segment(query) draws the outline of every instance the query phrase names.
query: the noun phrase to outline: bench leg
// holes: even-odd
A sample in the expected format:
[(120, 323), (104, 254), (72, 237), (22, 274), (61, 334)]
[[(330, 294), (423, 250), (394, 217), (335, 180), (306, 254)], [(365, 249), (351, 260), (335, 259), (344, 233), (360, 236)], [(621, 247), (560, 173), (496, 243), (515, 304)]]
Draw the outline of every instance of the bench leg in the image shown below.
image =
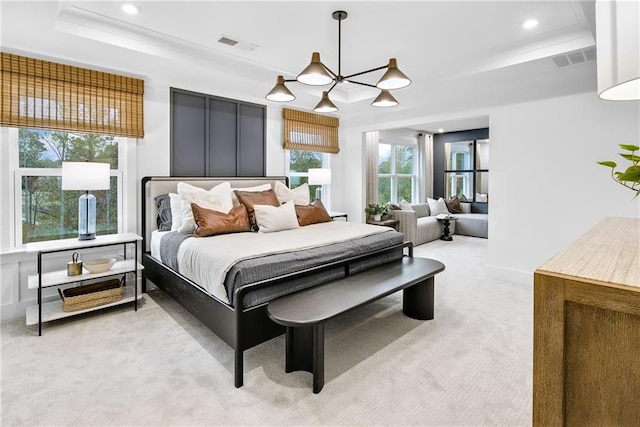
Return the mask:
[(430, 320), (434, 318), (434, 277), (425, 280), (403, 290), (403, 313), (408, 317), (420, 320)]
[(319, 393), (324, 385), (324, 324), (318, 324), (311, 327), (301, 327), (297, 328), (289, 327), (286, 328), (286, 355), (285, 370), (287, 373), (295, 371), (304, 371), (313, 373), (313, 393)]

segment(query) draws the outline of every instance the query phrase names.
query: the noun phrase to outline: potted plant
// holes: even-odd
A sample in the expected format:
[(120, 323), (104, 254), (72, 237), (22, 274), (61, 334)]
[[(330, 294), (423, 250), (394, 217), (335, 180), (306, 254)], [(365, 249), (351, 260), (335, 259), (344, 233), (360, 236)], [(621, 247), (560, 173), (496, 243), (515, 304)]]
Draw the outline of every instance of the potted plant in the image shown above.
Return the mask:
[(390, 211), (390, 207), (388, 203), (386, 204), (379, 204), (369, 204), (365, 209), (365, 213), (372, 217), (374, 221), (381, 221), (382, 217), (388, 215)]
[(621, 157), (627, 160), (632, 164), (623, 172), (614, 170), (618, 165), (612, 161), (600, 161), (598, 164), (611, 168), (611, 174), (614, 181), (630, 189), (635, 192), (634, 198), (640, 195), (640, 157), (634, 153), (640, 149), (640, 147), (633, 145), (618, 144), (622, 150), (628, 151), (631, 153), (619, 153)]

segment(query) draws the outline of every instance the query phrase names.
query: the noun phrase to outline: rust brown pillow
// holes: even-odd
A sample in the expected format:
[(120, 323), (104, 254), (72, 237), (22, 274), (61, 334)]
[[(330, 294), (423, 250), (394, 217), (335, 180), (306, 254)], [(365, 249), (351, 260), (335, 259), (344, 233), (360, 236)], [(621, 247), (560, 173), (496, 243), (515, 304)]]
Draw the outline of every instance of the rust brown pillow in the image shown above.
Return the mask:
[(200, 237), (204, 237), (222, 234), (241, 232), (247, 232), (251, 231), (248, 215), (244, 205), (240, 205), (231, 209), (228, 214), (213, 210), (201, 207), (194, 203), (191, 203), (194, 219), (196, 226), (193, 236)]
[(306, 206), (299, 205), (295, 205), (296, 214), (298, 219), (299, 226), (304, 226), (317, 223), (328, 222), (332, 220), (321, 201), (317, 199), (310, 204)]
[(258, 226), (255, 218), (254, 205), (269, 205), (277, 207), (281, 205), (280, 204), (273, 189), (262, 191), (244, 191), (234, 190), (234, 193), (241, 204), (246, 208), (251, 226), (251, 230), (258, 231)]
[(450, 213), (455, 214), (463, 213), (462, 210), (458, 196), (453, 196), (450, 200), (445, 202), (447, 208)]

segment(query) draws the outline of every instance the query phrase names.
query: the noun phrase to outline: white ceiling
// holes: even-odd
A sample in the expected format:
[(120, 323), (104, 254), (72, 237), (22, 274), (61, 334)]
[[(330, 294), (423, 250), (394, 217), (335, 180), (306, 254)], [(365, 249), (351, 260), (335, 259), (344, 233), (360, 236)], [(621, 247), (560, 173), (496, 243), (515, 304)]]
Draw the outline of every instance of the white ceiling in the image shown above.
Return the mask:
[[(377, 90), (343, 82), (330, 94), (340, 109), (340, 115), (355, 122), (401, 122), (404, 117), (440, 117), (456, 111), (481, 111), (491, 106), (595, 89), (595, 61), (558, 68), (550, 58), (554, 56), (594, 46), (592, 1), (305, 1), (135, 1), (142, 11), (133, 17), (120, 11), (121, 1), (11, 1), (1, 0), (3, 50), (32, 52), (78, 62), (141, 75), (183, 73), (198, 69), (211, 70), (249, 80), (262, 97), (272, 87), (278, 74), (291, 79), (309, 63), (311, 52), (318, 51), (327, 66), (337, 73), (338, 23), (330, 16), (334, 10), (346, 10), (350, 16), (342, 23), (342, 74), (347, 75), (386, 64), (391, 57), (397, 57), (399, 68), (413, 79), (412, 86), (393, 92), (401, 106), (380, 110), (369, 105)], [(410, 124), (411, 129), (432, 131), (444, 126), (447, 131), (488, 125), (488, 116), (481, 114)], [(289, 87), (297, 96), (295, 108), (313, 109), (322, 89), (290, 82)], [(256, 45), (257, 49), (246, 51), (216, 42), (223, 35)], [(521, 24), (530, 17), (539, 20), (538, 28), (524, 31)], [(360, 77), (361, 81), (374, 84), (381, 75), (381, 71)]]

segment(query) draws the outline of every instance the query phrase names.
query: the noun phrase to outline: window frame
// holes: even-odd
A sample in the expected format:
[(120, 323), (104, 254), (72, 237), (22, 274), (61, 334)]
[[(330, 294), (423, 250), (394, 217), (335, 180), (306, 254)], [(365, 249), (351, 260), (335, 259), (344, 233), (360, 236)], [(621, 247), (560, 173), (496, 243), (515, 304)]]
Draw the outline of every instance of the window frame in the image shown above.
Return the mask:
[[(285, 174), (289, 179), (290, 183), (292, 177), (306, 177), (308, 183), (308, 172), (292, 172), (290, 169), (290, 165), (291, 159), (290, 152), (295, 149), (285, 149)], [(328, 211), (330, 207), (331, 194), (330, 189), (330, 185), (322, 185), (323, 202)], [(315, 152), (322, 155), (322, 163), (321, 167), (331, 169), (331, 158), (330, 153), (319, 152)], [(294, 150), (297, 151), (309, 151), (307, 150)]]
[[(10, 241), (1, 243), (3, 247), (7, 246), (12, 250), (23, 248), (25, 244), (22, 240), (22, 176), (47, 176), (60, 177), (62, 173), (62, 168), (20, 168), (19, 163), (19, 127), (1, 127), (8, 141), (9, 153), (10, 187), (10, 201), (8, 209), (10, 229), (8, 235)], [(117, 183), (117, 211), (118, 215), (117, 232), (122, 234), (127, 228), (128, 221), (125, 214), (128, 210), (127, 198), (130, 191), (126, 188), (128, 165), (127, 159), (129, 150), (127, 148), (130, 143), (130, 138), (115, 136), (118, 146), (118, 169), (110, 169), (110, 177), (116, 177)], [(67, 133), (82, 133), (80, 132), (70, 131)]]
[(467, 142), (467, 141), (472, 143), (472, 161), (470, 162), (472, 167), (468, 169), (446, 169), (447, 159), (445, 158), (444, 178), (443, 182), (444, 186), (443, 190), (445, 198), (450, 198), (454, 195), (447, 195), (447, 181), (450, 174), (457, 179), (463, 177), (464, 174), (471, 174), (471, 181), (470, 185), (472, 194), (472, 199), (467, 201), (471, 203), (479, 203), (488, 204), (488, 202), (478, 202), (476, 197), (477, 193), (477, 175), (481, 173), (489, 174), (489, 168), (483, 169), (478, 168), (478, 141), (489, 141), (489, 138), (476, 138), (472, 139), (457, 141), (445, 141), (445, 143)]
[[(416, 193), (417, 189), (416, 185), (417, 179), (417, 151), (417, 145), (386, 141), (379, 141), (377, 146), (384, 145), (382, 144), (391, 146), (390, 163), (390, 174), (382, 174), (377, 171), (377, 179), (390, 177), (391, 181), (391, 190), (389, 203), (399, 203), (397, 191), (398, 178), (411, 178), (411, 198), (408, 202), (412, 203), (416, 198)], [(396, 147), (400, 147), (398, 146), (409, 147), (413, 152), (413, 156), (412, 174), (396, 174)], [(379, 152), (378, 152), (378, 163), (380, 159)], [(379, 190), (377, 195), (379, 198)]]

